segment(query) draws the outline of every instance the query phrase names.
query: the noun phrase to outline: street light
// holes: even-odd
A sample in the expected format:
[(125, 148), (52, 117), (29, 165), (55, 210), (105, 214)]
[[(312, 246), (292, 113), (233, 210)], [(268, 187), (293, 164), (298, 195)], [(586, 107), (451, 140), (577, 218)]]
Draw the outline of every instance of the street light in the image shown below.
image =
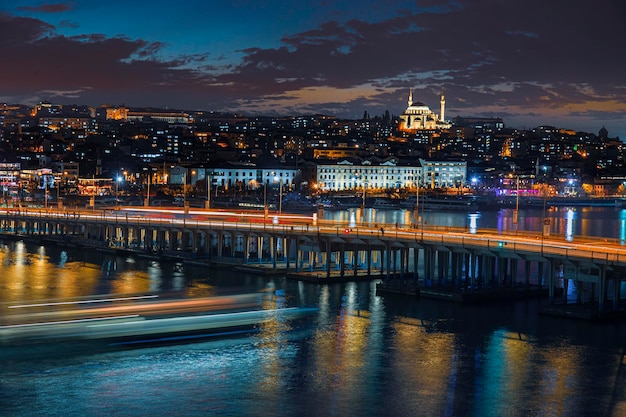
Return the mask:
[(417, 173), (415, 175), (416, 193), (416, 208), (415, 206), (416, 213), (419, 213), (419, 188), (420, 186), (419, 181), (419, 177)]
[(147, 181), (148, 179), (147, 188), (147, 192), (144, 204), (147, 207), (149, 207), (150, 189), (151, 175), (151, 171), (150, 173), (149, 171)]
[(186, 172), (184, 172), (183, 175), (183, 198), (183, 206), (185, 214), (187, 214), (187, 209), (186, 190), (186, 182), (187, 184), (186, 176)]
[(94, 210), (95, 212), (95, 199), (97, 192), (97, 187), (96, 183), (95, 178), (92, 178), (92, 193), (90, 197), (90, 205), (93, 211)]
[(276, 182), (278, 179), (279, 183), (279, 214), (282, 214), (282, 188), (283, 180), (282, 176), (280, 179), (278, 176), (275, 176), (274, 179)]
[(210, 201), (211, 183), (211, 179), (210, 175), (207, 174), (206, 176), (207, 188), (207, 195), (206, 208), (209, 209), (210, 209)]
[(516, 176), (516, 204), (515, 209), (513, 213), (513, 223), (515, 227), (516, 232), (518, 228), (518, 222), (519, 202), (519, 176)]
[(264, 227), (266, 223), (268, 215), (267, 196), (267, 180), (262, 178), (263, 182), (263, 187), (264, 204), (263, 208), (264, 212)]
[(419, 203), (419, 198), (420, 180), (419, 176), (416, 172), (415, 176), (416, 180), (416, 204), (415, 208), (416, 212), (415, 216), (416, 216), (417, 225), (423, 232), (423, 221), (424, 209), (425, 203), (422, 207), (422, 214), (420, 217), (419, 208), (420, 208)]
[(366, 204), (366, 191), (368, 183), (367, 179), (366, 181), (365, 179), (363, 182), (363, 195), (362, 204), (362, 208), (364, 211)]
[(122, 177), (118, 176), (117, 177), (115, 183), (116, 184), (115, 203), (115, 207), (117, 210), (118, 206), (119, 190), (119, 184), (122, 180)]
[(541, 188), (543, 195), (543, 206), (542, 229), (541, 238), (542, 254), (543, 252), (543, 246), (545, 237), (550, 235), (550, 219), (546, 218), (546, 211), (548, 191), (548, 185), (543, 183)]
[(44, 207), (47, 211), (48, 204), (47, 206), (48, 200), (48, 181), (46, 176), (44, 176)]

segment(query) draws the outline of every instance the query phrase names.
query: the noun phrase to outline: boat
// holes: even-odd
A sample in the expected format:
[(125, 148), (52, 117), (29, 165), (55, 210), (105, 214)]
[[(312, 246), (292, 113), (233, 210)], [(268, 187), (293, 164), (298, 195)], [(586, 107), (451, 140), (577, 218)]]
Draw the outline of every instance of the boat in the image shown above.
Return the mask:
[(317, 209), (316, 205), (311, 202), (307, 200), (290, 200), (282, 202), (282, 210), (289, 212), (312, 212)]
[[(103, 339), (109, 341), (110, 345), (131, 345), (161, 343), (172, 341), (195, 340), (233, 332), (250, 332), (259, 324), (275, 320), (278, 316), (282, 319), (291, 319), (315, 312), (315, 308), (295, 307), (284, 307), (273, 309), (261, 309), (260, 305), (263, 301), (259, 294), (242, 294), (201, 298), (160, 300), (154, 295), (106, 299), (109, 303), (105, 305), (91, 299), (71, 302), (78, 307), (73, 309), (55, 310), (44, 313), (26, 313), (12, 317), (14, 321), (0, 324), (0, 346), (48, 343), (52, 341), (73, 341)], [(69, 302), (46, 304), (50, 309), (60, 305), (67, 306)]]
[(427, 198), (419, 202), (424, 204), (424, 209), (434, 211), (440, 210), (442, 211), (451, 210), (474, 211), (478, 209), (478, 205), (471, 200), (463, 198), (454, 198), (456, 197), (446, 198)]
[(449, 197), (444, 197), (438, 198), (428, 197), (420, 198), (418, 206), (416, 203), (416, 197), (404, 199), (400, 203), (400, 207), (407, 209), (415, 209), (422, 210), (435, 211), (439, 210), (444, 211), (449, 210), (474, 211), (478, 209), (478, 205), (473, 200), (465, 198)]
[(595, 198), (567, 197), (552, 197), (547, 200), (547, 206), (563, 207), (564, 206), (604, 207), (622, 207), (624, 204), (624, 200), (617, 198), (593, 197)]
[[(412, 198), (402, 199), (399, 204), (400, 208), (409, 209), (415, 209), (416, 207), (416, 199), (417, 198), (413, 197)], [(424, 199), (420, 199), (420, 204), (422, 204), (423, 200)]]
[(399, 206), (386, 199), (377, 198), (374, 201), (372, 208), (379, 209), (397, 209)]
[(324, 210), (322, 209), (330, 210), (335, 208), (332, 201), (328, 199), (319, 199), (317, 203), (317, 208)]
[(362, 197), (356, 197), (354, 196), (344, 197), (339, 196), (332, 199), (332, 203), (336, 208), (341, 209), (346, 209), (362, 207), (363, 205), (363, 201)]

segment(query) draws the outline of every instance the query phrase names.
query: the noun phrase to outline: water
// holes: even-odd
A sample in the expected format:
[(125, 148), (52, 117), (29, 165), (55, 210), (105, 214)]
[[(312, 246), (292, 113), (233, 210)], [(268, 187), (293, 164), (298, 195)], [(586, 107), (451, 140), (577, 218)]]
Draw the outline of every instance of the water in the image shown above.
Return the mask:
[[(362, 223), (385, 225), (393, 227), (397, 224), (401, 226), (419, 225), (464, 228), (475, 230), (488, 229), (495, 229), (499, 231), (541, 232), (544, 219), (544, 213), (542, 209), (533, 209), (519, 210), (517, 224), (514, 223), (513, 209), (506, 209), (468, 213), (461, 211), (425, 211), (416, 216), (415, 210), (384, 210), (368, 209), (362, 210), (361, 208), (341, 211), (325, 211), (323, 218), (329, 220), (334, 220), (357, 226)], [(545, 219), (550, 220), (550, 234), (572, 240), (576, 237), (591, 236), (617, 239), (626, 243), (626, 209), (609, 207), (554, 207), (545, 211)]]
[[(3, 303), (98, 294), (176, 293), (182, 296), (197, 297), (230, 292), (260, 292), (266, 295), (266, 306), (317, 306), (318, 312), (297, 321), (272, 320), (250, 334), (177, 345), (125, 349), (98, 344), (50, 343), (25, 347), (0, 347), (0, 416), (145, 416), (149, 415), (234, 416), (626, 416), (626, 379), (624, 350), (626, 346), (626, 323), (590, 323), (537, 315), (542, 300), (485, 306), (472, 306), (375, 294), (374, 282), (319, 285), (290, 281), (282, 277), (261, 277), (185, 265), (4, 241), (0, 255), (0, 296)], [(612, 211), (616, 217), (607, 220), (607, 210), (578, 218), (575, 228), (590, 223), (618, 224), (622, 211)], [(275, 296), (277, 288), (286, 292), (284, 300)], [(484, 215), (480, 218), (493, 220), (497, 215)]]

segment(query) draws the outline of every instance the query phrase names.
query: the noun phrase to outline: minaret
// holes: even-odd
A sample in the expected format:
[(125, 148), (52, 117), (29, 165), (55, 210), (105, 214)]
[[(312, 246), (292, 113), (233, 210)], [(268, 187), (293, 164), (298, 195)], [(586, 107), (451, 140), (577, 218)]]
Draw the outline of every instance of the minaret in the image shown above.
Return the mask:
[(408, 100), (408, 107), (411, 107), (413, 103), (412, 87), (411, 89), (410, 87), (410, 90)]
[(445, 103), (444, 88), (442, 87), (441, 97), (440, 104), (440, 121), (443, 122), (445, 121)]

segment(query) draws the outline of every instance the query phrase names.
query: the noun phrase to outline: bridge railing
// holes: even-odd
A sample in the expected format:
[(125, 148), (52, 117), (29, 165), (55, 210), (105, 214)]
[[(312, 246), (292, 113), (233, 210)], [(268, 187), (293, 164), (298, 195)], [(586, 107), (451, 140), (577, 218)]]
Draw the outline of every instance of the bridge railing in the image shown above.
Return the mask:
[(263, 232), (288, 235), (300, 235), (341, 236), (347, 239), (373, 237), (386, 241), (393, 239), (445, 246), (453, 246), (487, 250), (491, 252), (504, 251), (522, 252), (557, 257), (586, 260), (610, 264), (624, 264), (626, 260), (626, 247), (618, 239), (595, 238), (587, 236), (576, 236), (568, 238), (554, 235), (545, 236), (538, 232), (528, 231), (515, 231), (509, 232), (493, 229), (479, 229), (473, 230), (467, 227), (457, 227), (430, 225), (404, 225), (396, 223), (364, 223), (325, 221), (306, 223), (285, 224), (286, 219), (275, 216), (266, 216), (271, 222), (246, 221), (246, 217), (242, 216), (234, 221), (180, 217), (165, 218), (131, 214), (115, 210), (82, 210), (6, 209), (0, 212), (0, 219), (10, 220), (21, 219), (53, 221), (62, 223), (78, 221), (83, 223), (145, 225), (183, 228), (187, 229), (198, 228), (220, 229), (238, 232)]

